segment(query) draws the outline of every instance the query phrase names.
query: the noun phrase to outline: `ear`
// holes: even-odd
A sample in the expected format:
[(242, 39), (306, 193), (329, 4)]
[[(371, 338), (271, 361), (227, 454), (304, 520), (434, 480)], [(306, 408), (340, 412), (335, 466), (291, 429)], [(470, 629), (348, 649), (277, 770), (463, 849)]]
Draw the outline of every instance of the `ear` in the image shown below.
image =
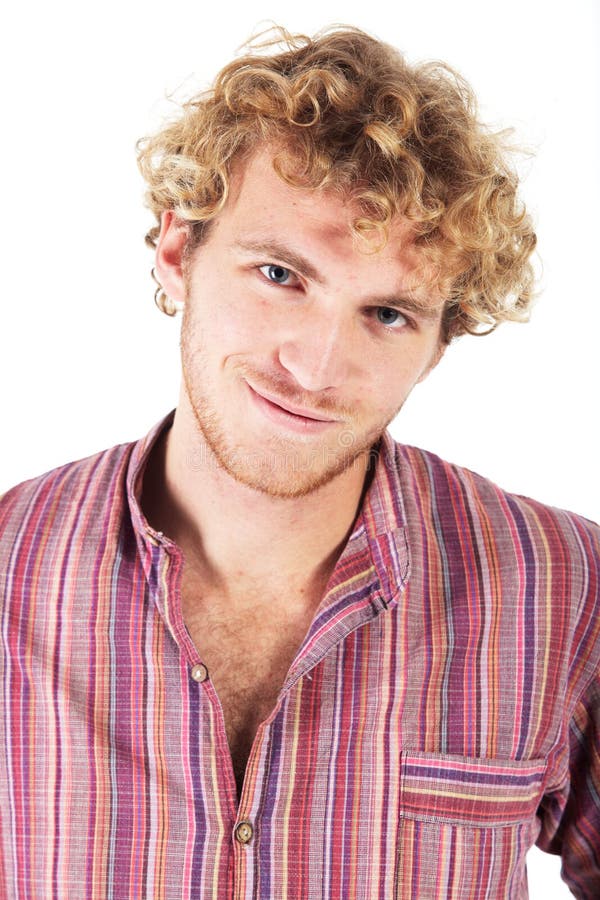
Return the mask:
[(439, 363), (443, 356), (447, 345), (440, 340), (436, 349), (433, 354), (432, 358), (427, 366), (417, 380), (417, 383), (421, 383)]
[(183, 256), (189, 233), (187, 223), (183, 222), (177, 218), (172, 210), (168, 210), (162, 213), (160, 231), (156, 246), (155, 266), (157, 277), (165, 292), (170, 299), (178, 303), (184, 303), (186, 291), (183, 269)]

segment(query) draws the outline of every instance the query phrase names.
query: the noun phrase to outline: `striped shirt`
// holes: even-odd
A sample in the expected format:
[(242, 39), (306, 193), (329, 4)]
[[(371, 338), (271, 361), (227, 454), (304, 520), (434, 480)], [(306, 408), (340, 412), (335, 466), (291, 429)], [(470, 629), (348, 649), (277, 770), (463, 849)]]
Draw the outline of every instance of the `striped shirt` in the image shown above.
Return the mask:
[(69, 464), (11, 489), (0, 502), (0, 687), (0, 895), (7, 898), (152, 900), (308, 898), (379, 899), (527, 898), (525, 855), (533, 843), (562, 856), (564, 877), (577, 898), (600, 898), (600, 700), (599, 529), (583, 518), (504, 492), (477, 475), (383, 436), (374, 477), (318, 610), (286, 677), (274, 709), (255, 734), (239, 803), (220, 703), (183, 621), (179, 592), (183, 558), (178, 546), (148, 525), (139, 505), (144, 465), (153, 442), (172, 421), (172, 412), (144, 438)]

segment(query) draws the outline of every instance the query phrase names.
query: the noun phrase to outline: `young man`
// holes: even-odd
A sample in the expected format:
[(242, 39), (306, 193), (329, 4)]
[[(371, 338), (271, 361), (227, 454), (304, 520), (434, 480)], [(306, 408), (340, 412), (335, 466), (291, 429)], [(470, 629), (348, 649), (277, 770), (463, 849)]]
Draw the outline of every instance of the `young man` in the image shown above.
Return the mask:
[(8, 491), (0, 504), (4, 715), (0, 877), (4, 896), (195, 898), (526, 898), (525, 853), (533, 843), (563, 856), (563, 874), (576, 897), (600, 896), (600, 804), (598, 800), (599, 528), (581, 518), (504, 492), (484, 479), (421, 450), (397, 445), (386, 430), (415, 384), (427, 376), (452, 338), (525, 316), (531, 295), (530, 255), (536, 242), (496, 139), (478, 125), (468, 87), (442, 66), (409, 67), (395, 51), (358, 31), (341, 29), (236, 60), (220, 73), (212, 90), (186, 104), (179, 119), (140, 144), (140, 163), (157, 223), (147, 237), (156, 250), (157, 302), (167, 314), (182, 308), (182, 386), (179, 405), (145, 437), (51, 472)]

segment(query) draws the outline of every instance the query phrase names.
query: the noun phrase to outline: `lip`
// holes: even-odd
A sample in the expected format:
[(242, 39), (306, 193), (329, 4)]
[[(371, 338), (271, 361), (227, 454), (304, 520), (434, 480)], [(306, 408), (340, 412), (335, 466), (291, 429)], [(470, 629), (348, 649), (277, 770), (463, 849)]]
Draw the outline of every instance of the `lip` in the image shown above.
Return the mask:
[(269, 393), (258, 391), (246, 382), (251, 398), (256, 406), (273, 421), (279, 424), (304, 433), (314, 433), (326, 429), (337, 422), (338, 420), (328, 419), (319, 414), (299, 408), (284, 402)]
[(253, 391), (264, 399), (290, 413), (294, 415), (316, 421), (327, 422), (331, 422), (336, 421), (313, 411), (308, 411), (283, 401), (275, 396), (263, 391), (258, 391), (249, 385)]

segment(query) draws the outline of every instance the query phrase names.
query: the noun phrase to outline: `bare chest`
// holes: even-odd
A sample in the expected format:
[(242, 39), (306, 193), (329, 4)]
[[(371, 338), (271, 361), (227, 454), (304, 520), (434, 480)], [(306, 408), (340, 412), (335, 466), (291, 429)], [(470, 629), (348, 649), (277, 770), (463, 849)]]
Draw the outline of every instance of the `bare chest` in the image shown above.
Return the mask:
[(253, 741), (259, 726), (273, 710), (289, 669), (308, 629), (320, 597), (286, 598), (279, 593), (263, 592), (257, 597), (242, 596), (237, 602), (230, 599), (225, 605), (221, 597), (202, 594), (191, 584), (186, 584), (182, 596), (184, 620), (194, 643), (208, 671), (222, 708), (230, 751), (239, 792)]

